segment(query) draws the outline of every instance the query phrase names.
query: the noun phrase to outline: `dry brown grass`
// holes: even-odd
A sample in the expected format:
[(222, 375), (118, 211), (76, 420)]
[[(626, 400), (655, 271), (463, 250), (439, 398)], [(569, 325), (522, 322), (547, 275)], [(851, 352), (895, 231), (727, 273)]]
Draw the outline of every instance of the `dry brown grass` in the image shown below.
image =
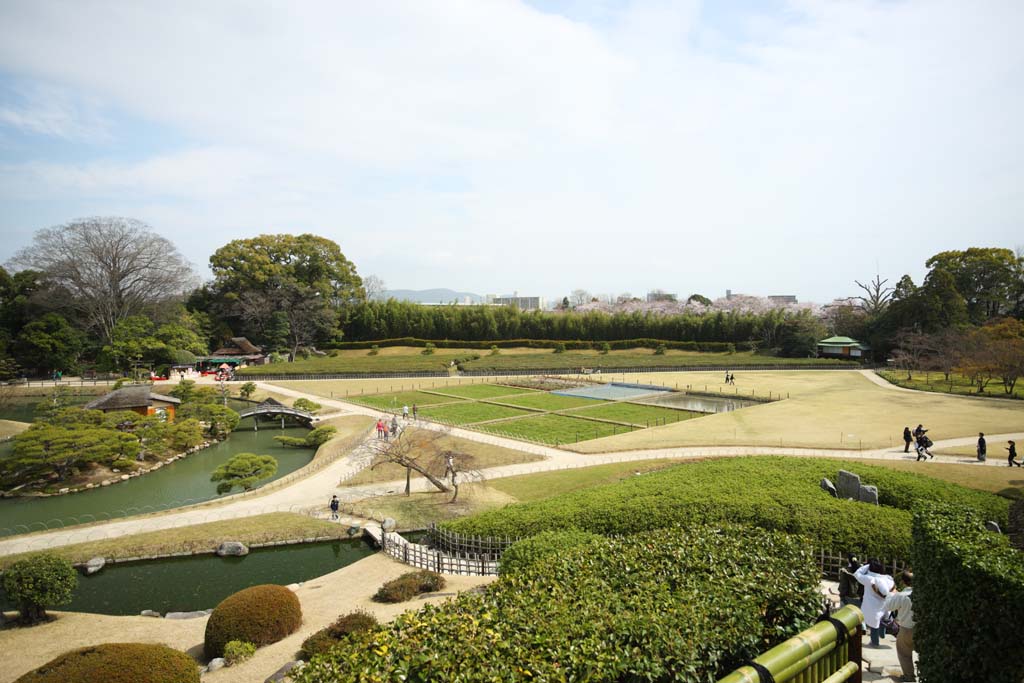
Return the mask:
[(0, 420), (0, 440), (9, 438), (23, 431), (29, 427), (29, 423), (10, 420)]

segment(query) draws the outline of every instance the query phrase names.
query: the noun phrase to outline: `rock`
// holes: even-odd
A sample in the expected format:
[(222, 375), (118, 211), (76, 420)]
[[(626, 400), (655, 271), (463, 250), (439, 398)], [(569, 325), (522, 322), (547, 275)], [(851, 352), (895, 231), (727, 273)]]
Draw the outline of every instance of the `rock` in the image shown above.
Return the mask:
[(161, 614), (157, 611), (145, 609), (140, 612), (140, 616), (161, 618)]
[(104, 557), (94, 557), (87, 561), (83, 568), (84, 573), (87, 575), (92, 575), (102, 570), (107, 562)]
[(876, 486), (866, 485), (861, 485), (860, 487), (858, 500), (865, 503), (878, 505), (878, 490)]
[(268, 678), (266, 678), (264, 683), (278, 683), (285, 680), (288, 675), (293, 669), (297, 670), (305, 665), (302, 660), (288, 662), (284, 665)]
[(838, 498), (857, 500), (859, 499), (860, 485), (860, 476), (844, 470), (840, 470), (837, 485)]
[(362, 531), (362, 527), (357, 524), (349, 527), (347, 531), (347, 535), (351, 537), (357, 535)]
[(173, 619), (177, 620), (199, 618), (208, 616), (206, 611), (202, 610), (197, 611), (185, 612), (169, 612), (165, 615), (164, 619)]
[(986, 530), (995, 532), (996, 533), (1001, 533), (1001, 530), (997, 522), (990, 520), (985, 522), (985, 526)]
[(208, 664), (206, 668), (208, 672), (216, 671), (226, 666), (226, 662), (224, 658), (213, 658)]
[(396, 521), (392, 518), (388, 517), (383, 520), (381, 524), (382, 530), (386, 532), (393, 532), (396, 528)]
[(111, 471), (114, 473), (120, 473), (121, 470), (117, 468), (113, 468)]
[(822, 478), (820, 483), (820, 487), (826, 492), (830, 494), (833, 497), (838, 497), (837, 489), (833, 483), (827, 478)]
[(122, 474), (120, 478), (122, 482), (130, 479), (130, 476), (126, 474)]
[(233, 541), (224, 541), (217, 549), (216, 554), (221, 557), (228, 556), (246, 556), (249, 552), (249, 548), (241, 542)]
[(70, 489), (71, 488), (66, 487), (64, 488), (59, 489), (58, 493), (60, 494), (64, 494), (69, 493)]
[(101, 486), (105, 487), (111, 485), (111, 480), (104, 480), (101, 482)]
[(91, 483), (87, 483), (86, 486), (87, 489), (91, 489), (95, 487), (95, 484), (90, 482)]
[(298, 590), (301, 586), (301, 584), (297, 583), (292, 583), (287, 586), (288, 589), (294, 592)]

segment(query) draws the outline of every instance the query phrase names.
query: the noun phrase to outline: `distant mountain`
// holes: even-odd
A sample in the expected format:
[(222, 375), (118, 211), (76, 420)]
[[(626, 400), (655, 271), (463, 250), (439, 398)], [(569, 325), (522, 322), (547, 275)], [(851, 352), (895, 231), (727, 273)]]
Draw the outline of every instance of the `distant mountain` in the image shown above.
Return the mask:
[(459, 292), (445, 288), (422, 290), (407, 290), (403, 289), (385, 290), (383, 294), (383, 299), (392, 298), (397, 300), (421, 303), (448, 303), (452, 302), (463, 303), (468, 299), (471, 303), (481, 303), (484, 299), (480, 295), (468, 292)]

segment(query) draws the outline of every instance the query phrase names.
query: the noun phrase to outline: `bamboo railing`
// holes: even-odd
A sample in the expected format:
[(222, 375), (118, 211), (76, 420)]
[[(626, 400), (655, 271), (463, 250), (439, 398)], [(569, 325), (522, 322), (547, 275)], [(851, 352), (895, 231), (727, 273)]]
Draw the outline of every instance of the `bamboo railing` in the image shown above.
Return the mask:
[[(718, 681), (718, 683), (810, 683), (861, 683), (861, 622), (863, 618), (862, 612), (855, 606), (845, 606), (831, 615), (833, 621), (822, 621), (757, 657), (753, 662), (757, 667), (748, 664), (741, 667)], [(763, 676), (757, 669), (762, 669), (771, 676)]]

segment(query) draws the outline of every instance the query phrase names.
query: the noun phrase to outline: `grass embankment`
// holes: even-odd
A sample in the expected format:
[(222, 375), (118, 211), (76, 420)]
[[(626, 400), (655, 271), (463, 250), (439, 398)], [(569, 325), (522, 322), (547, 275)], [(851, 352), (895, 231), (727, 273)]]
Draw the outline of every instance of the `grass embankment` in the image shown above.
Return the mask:
[(240, 541), (247, 544), (310, 538), (347, 538), (347, 527), (299, 514), (280, 512), (168, 529), (57, 547), (48, 550), (0, 557), (0, 569), (26, 557), (43, 553), (55, 554), (74, 562), (84, 562), (94, 557), (104, 557), (108, 559), (119, 559), (187, 552), (213, 552), (221, 542), (229, 540)]
[[(1024, 470), (1015, 468), (979, 466), (975, 464), (950, 464), (933, 461), (922, 462), (906, 461), (871, 461), (872, 465), (902, 472), (913, 473), (948, 482), (976, 490), (989, 492), (1008, 499), (1024, 498)], [(975, 454), (972, 448), (971, 455)]]
[(879, 376), (893, 384), (901, 387), (924, 391), (951, 394), (981, 396), (991, 398), (1005, 398), (1024, 399), (1024, 383), (1017, 382), (1012, 393), (1007, 393), (1002, 381), (997, 379), (988, 383), (984, 392), (980, 393), (978, 385), (959, 373), (952, 373), (948, 382), (942, 373), (934, 372), (914, 371), (909, 381), (905, 371), (886, 371), (878, 371)]
[(444, 372), (454, 362), (466, 371), (543, 370), (547, 369), (582, 368), (702, 366), (732, 368), (755, 365), (775, 365), (789, 367), (824, 364), (839, 367), (856, 366), (847, 361), (830, 359), (783, 358), (749, 352), (721, 353), (669, 350), (660, 355), (647, 348), (615, 350), (605, 353), (594, 350), (577, 350), (555, 353), (550, 349), (518, 348), (502, 349), (497, 356), (478, 349), (437, 349), (433, 354), (423, 355), (423, 349), (415, 347), (388, 347), (373, 355), (366, 349), (332, 351), (330, 356), (246, 368), (238, 370), (236, 377), (247, 379), (280, 374), (385, 373), (427, 371)]
[(0, 420), (0, 440), (8, 439), (23, 431), (29, 427), (30, 423), (10, 420)]

